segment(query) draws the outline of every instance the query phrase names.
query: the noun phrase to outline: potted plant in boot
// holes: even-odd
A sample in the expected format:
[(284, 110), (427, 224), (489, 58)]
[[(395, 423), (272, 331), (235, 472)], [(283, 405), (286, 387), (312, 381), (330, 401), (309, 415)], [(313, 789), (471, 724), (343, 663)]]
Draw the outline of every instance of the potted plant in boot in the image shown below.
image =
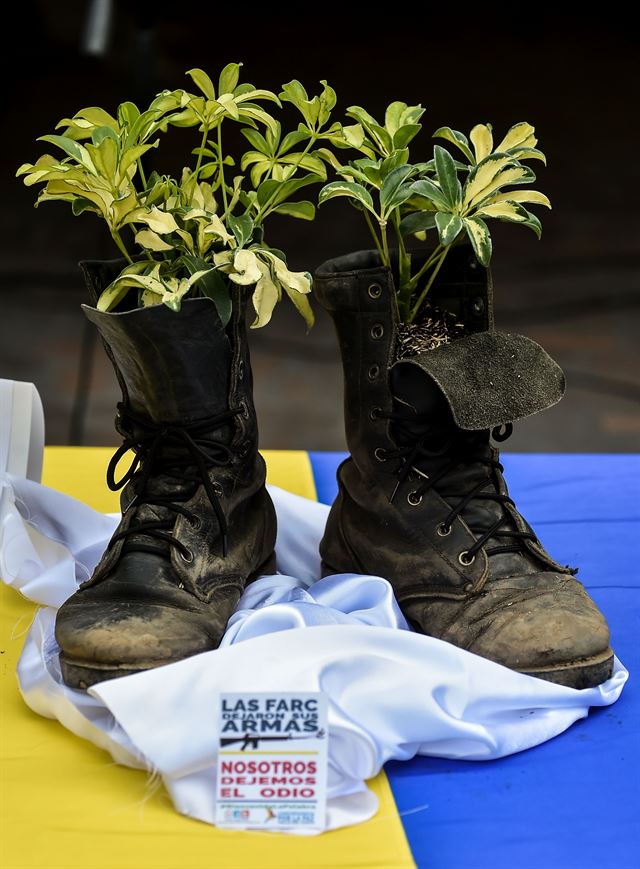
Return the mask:
[[(347, 112), (355, 122), (344, 134), (363, 156), (335, 167), (341, 178), (324, 186), (319, 202), (346, 196), (362, 213), (375, 241), (375, 250), (357, 252), (325, 262), (315, 274), (315, 295), (334, 319), (343, 360), (345, 383), (345, 426), (350, 455), (338, 469), (339, 488), (320, 547), (324, 573), (358, 572), (388, 577), (406, 617), (416, 629), (528, 674), (580, 689), (606, 681), (614, 665), (606, 621), (575, 576), (576, 570), (554, 562), (509, 496), (495, 442), (507, 439), (514, 421), (554, 405), (564, 393), (563, 372), (540, 346), (525, 337), (494, 330), (489, 219), (522, 223), (540, 235), (540, 222), (525, 205), (550, 205), (544, 194), (522, 187), (536, 179), (524, 160), (543, 159), (531, 124), (515, 123), (495, 148), (490, 124), (478, 124), (468, 136), (444, 126), (434, 134), (456, 150), (436, 145), (431, 160), (410, 162), (408, 144), (420, 130), (421, 107), (392, 102), (381, 124), (360, 106)], [(427, 242), (416, 250), (408, 242), (413, 238)]]
[[(121, 489), (122, 519), (93, 575), (57, 612), (56, 631), (63, 677), (69, 686), (82, 689), (102, 680), (133, 673), (216, 648), (246, 584), (259, 575), (275, 571), (276, 514), (265, 487), (265, 464), (260, 455), (245, 323), (246, 307), (254, 306), (253, 329), (267, 325), (276, 304), (286, 293), (310, 327), (313, 319), (308, 300), (311, 275), (289, 271), (284, 253), (267, 246), (264, 225), (275, 215), (313, 220), (315, 205), (299, 197), (301, 189), (326, 181), (327, 144), (340, 139), (338, 127), (330, 121), (336, 93), (323, 81), (321, 93), (310, 99), (297, 80), (284, 85), (280, 96), (239, 81), (240, 65), (228, 64), (215, 84), (201, 69), (189, 71), (195, 90), (162, 91), (144, 112), (131, 103), (121, 103), (115, 115), (91, 106), (60, 122), (64, 132), (41, 137), (57, 151), (17, 170), (27, 185), (44, 185), (36, 204), (52, 200), (69, 201), (75, 214), (95, 213), (105, 222), (122, 259), (82, 264), (95, 307), (83, 306), (84, 313), (98, 328), (123, 391), (115, 423), (124, 440), (108, 467), (107, 482), (113, 490)], [(201, 136), (192, 161), (177, 178), (143, 169), (146, 160), (169, 127), (196, 128)], [(280, 106), (284, 100), (301, 106), (299, 127), (284, 135), (279, 121), (264, 108), (265, 103)], [(226, 128), (239, 123), (250, 147), (238, 160), (226, 150)], [(129, 469), (117, 480), (117, 465), (130, 449), (134, 455)]]

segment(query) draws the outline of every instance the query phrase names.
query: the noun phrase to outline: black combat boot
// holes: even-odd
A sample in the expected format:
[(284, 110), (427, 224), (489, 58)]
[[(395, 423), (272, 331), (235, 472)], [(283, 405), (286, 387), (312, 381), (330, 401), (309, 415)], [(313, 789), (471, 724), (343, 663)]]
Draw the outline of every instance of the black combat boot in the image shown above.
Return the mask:
[[(138, 672), (216, 648), (246, 584), (263, 573), (275, 573), (276, 512), (265, 488), (265, 464), (258, 452), (258, 433), (252, 397), (252, 379), (245, 327), (246, 287), (233, 288), (233, 317), (224, 329), (214, 303), (207, 298), (186, 300), (177, 314), (163, 305), (107, 314), (83, 305), (86, 316), (98, 327), (124, 393), (115, 424), (124, 441), (109, 465), (106, 479), (111, 490), (121, 489), (122, 519), (92, 577), (58, 610), (55, 629), (64, 681), (73, 688), (85, 688), (99, 681)], [(122, 263), (84, 263), (84, 269), (94, 300), (120, 270)], [(129, 449), (135, 454), (129, 470), (116, 481), (116, 467)]]
[(554, 562), (510, 499), (493, 439), (500, 442), (510, 435), (512, 422), (557, 403), (565, 390), (563, 372), (541, 347), (525, 337), (493, 331), (491, 273), (479, 265), (467, 243), (454, 246), (429, 293), (438, 332), (450, 333), (439, 346), (421, 352), (412, 333), (398, 323), (393, 302), (394, 278), (375, 252), (362, 252), (328, 261), (316, 272), (315, 294), (334, 319), (342, 356), (345, 381), (345, 427), (350, 454), (338, 470), (339, 493), (332, 507), (320, 548), (324, 574), (347, 572), (381, 575), (390, 581), (403, 612), (416, 629), (524, 673), (576, 688), (595, 686), (611, 676), (613, 660), (607, 623), (574, 574), (575, 570)]

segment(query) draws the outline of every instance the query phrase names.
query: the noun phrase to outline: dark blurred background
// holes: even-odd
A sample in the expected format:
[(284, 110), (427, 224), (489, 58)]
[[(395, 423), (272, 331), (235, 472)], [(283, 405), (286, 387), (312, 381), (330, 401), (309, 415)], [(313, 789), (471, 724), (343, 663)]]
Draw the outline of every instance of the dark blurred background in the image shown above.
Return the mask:
[[(48, 443), (110, 444), (118, 442), (112, 423), (117, 395), (115, 379), (100, 346), (92, 348), (79, 305), (87, 299), (76, 264), (80, 259), (118, 255), (96, 216), (73, 217), (65, 203), (46, 204), (34, 212), (35, 190), (12, 178), (17, 166), (43, 153), (35, 139), (83, 106), (98, 105), (113, 111), (123, 99), (143, 103), (161, 89), (183, 86), (185, 70), (199, 65), (214, 77), (229, 60), (244, 62), (243, 79), (277, 92), (282, 83), (298, 77), (312, 94), (323, 77), (338, 91), (339, 110), (357, 102), (379, 115), (395, 99), (426, 105), (423, 134), (412, 146), (412, 154), (429, 158), (433, 131), (444, 124), (468, 132), (476, 122), (492, 122), (497, 142), (514, 122), (526, 120), (534, 125), (549, 166), (532, 163), (539, 179), (535, 186), (550, 196), (554, 210), (535, 209), (544, 223), (541, 242), (525, 228), (493, 222), (494, 254), (492, 263), (498, 328), (525, 333), (541, 343), (565, 369), (569, 388), (563, 401), (550, 411), (519, 423), (508, 447), (522, 451), (637, 451), (640, 445), (640, 262), (638, 200), (640, 185), (637, 36), (619, 7), (594, 7), (594, 12), (551, 12), (540, 6), (503, 10), (488, 4), (445, 12), (436, 4), (353, 7), (308, 3), (267, 12), (271, 6), (120, 2), (20, 3), (20, 28), (4, 30), (4, 135), (5, 195), (1, 202), (0, 377), (34, 381), (44, 399)], [(301, 319), (283, 302), (268, 328), (251, 332), (262, 447), (271, 448), (343, 449), (341, 374), (332, 325), (316, 305), (317, 324), (307, 337)], [(340, 201), (323, 206), (314, 224), (276, 216), (269, 230), (269, 243), (287, 248), (290, 266), (313, 271), (323, 260), (370, 244), (358, 214)], [(182, 135), (168, 138), (153, 156), (163, 171), (179, 171), (185, 151)]]

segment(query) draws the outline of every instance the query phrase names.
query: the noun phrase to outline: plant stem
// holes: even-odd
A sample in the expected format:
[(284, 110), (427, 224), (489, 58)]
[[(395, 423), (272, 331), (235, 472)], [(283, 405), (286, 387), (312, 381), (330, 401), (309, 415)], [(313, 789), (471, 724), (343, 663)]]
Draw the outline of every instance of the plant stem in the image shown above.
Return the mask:
[(111, 236), (121, 252), (131, 265), (133, 261), (128, 252), (120, 235), (118, 231), (112, 228), (111, 232)]
[(400, 232), (400, 219), (398, 210), (392, 211), (392, 221), (396, 235), (398, 245), (399, 257), (399, 285), (397, 290), (398, 302), (398, 309), (403, 315), (407, 314), (410, 303), (411, 293), (411, 289), (409, 285), (411, 265), (411, 256), (407, 253), (403, 237)]
[(140, 157), (137, 161), (138, 170), (139, 172), (141, 181), (143, 186), (143, 190), (146, 190), (147, 186), (147, 181), (142, 165)]
[(376, 247), (378, 251), (383, 262), (384, 262), (384, 253), (379, 240), (378, 235), (374, 227), (373, 223), (367, 210), (364, 210), (364, 216), (372, 236), (375, 242)]
[(221, 132), (222, 122), (219, 123), (217, 132), (218, 154), (218, 158), (221, 184), (222, 196), (223, 197), (224, 217), (227, 217), (228, 205), (227, 194), (224, 173), (224, 165), (222, 153), (222, 136)]
[(425, 287), (419, 297), (415, 305), (411, 311), (407, 320), (407, 324), (412, 323), (420, 309), (426, 296), (438, 273), (449, 251), (450, 247), (445, 247), (440, 256), (437, 263), (434, 268)]
[(201, 166), (203, 155), (203, 151), (206, 145), (208, 133), (209, 133), (209, 126), (205, 124), (204, 129), (203, 136), (201, 142), (200, 151), (196, 165), (194, 173), (196, 177), (196, 181)]
[[(310, 150), (317, 140), (317, 134), (311, 129), (311, 135), (305, 148), (301, 153), (296, 163), (290, 164), (290, 165), (294, 170), (288, 178), (292, 178), (299, 167), (302, 160)], [(271, 210), (270, 206), (274, 198), (278, 192), (276, 188), (265, 203), (259, 209), (254, 219), (254, 223), (257, 224), (267, 216)]]
[(411, 279), (409, 282), (409, 286), (412, 292), (416, 288), (420, 279), (427, 270), (446, 248), (439, 244), (416, 274)]
[(390, 258), (388, 245), (387, 232), (387, 222), (383, 220), (380, 224), (381, 230), (383, 249), (383, 264), (390, 268)]

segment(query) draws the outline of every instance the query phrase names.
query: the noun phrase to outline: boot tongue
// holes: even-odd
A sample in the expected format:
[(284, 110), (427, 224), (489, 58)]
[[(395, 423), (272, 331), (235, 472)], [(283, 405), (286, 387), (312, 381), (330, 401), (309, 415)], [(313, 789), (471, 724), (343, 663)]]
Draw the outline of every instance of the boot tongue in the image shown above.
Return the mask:
[[(411, 464), (431, 478), (448, 466), (453, 466), (434, 486), (439, 495), (453, 508), (482, 480), (487, 480), (482, 492), (497, 491), (488, 466), (481, 461), (490, 459), (492, 454), (488, 431), (465, 431), (456, 426), (447, 400), (437, 384), (416, 365), (403, 364), (392, 367), (390, 374), (390, 383), (393, 396), (393, 410), (400, 418), (392, 424), (391, 433), (398, 446), (414, 446), (421, 438), (424, 449), (433, 455), (418, 454)], [(491, 527), (503, 514), (503, 509), (498, 502), (475, 498), (459, 514), (478, 537)], [(503, 528), (513, 530), (510, 523)]]

